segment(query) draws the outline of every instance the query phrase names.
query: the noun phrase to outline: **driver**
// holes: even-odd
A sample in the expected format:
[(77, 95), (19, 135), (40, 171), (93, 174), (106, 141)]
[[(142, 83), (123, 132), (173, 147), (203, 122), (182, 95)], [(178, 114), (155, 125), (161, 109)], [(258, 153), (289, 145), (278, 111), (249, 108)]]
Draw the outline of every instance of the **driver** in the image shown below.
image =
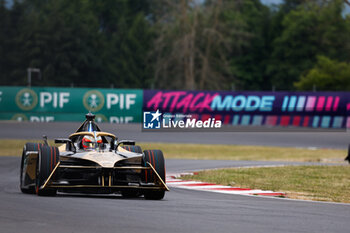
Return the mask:
[(84, 150), (91, 150), (99, 147), (103, 142), (101, 136), (96, 137), (96, 140), (94, 137), (87, 135), (85, 135), (82, 140), (82, 146)]

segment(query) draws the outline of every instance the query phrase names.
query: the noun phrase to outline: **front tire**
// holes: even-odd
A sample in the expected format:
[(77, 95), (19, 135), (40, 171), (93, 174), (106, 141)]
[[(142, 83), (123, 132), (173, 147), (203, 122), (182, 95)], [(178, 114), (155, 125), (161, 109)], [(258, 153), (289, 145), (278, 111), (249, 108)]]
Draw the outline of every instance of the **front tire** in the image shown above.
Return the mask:
[(20, 174), (20, 188), (22, 193), (31, 194), (35, 194), (35, 187), (26, 185), (27, 183), (31, 183), (31, 178), (27, 175), (27, 171), (25, 170), (24, 169), (24, 163), (25, 163), (27, 158), (26, 154), (28, 151), (32, 151), (37, 152), (39, 151), (43, 144), (39, 143), (26, 143), (23, 149), (21, 161)]
[[(58, 189), (54, 188), (48, 188), (40, 189), (40, 188), (46, 181), (59, 161), (59, 151), (57, 147), (53, 147), (45, 145), (43, 145), (39, 151), (37, 163), (36, 180), (35, 190), (37, 195), (42, 196), (52, 196), (56, 195)], [(54, 178), (53, 176), (51, 179)]]
[[(166, 182), (165, 177), (165, 168), (164, 157), (162, 151), (158, 150), (146, 150), (144, 151), (143, 160), (143, 166), (147, 167), (150, 166), (146, 163), (150, 163), (154, 168), (163, 181)], [(145, 199), (152, 200), (160, 200), (164, 198), (165, 192), (164, 190), (155, 191), (153, 190), (145, 191), (144, 190), (144, 195)], [(159, 179), (155, 173), (151, 170), (145, 170), (143, 171), (142, 180), (146, 183), (158, 183)]]

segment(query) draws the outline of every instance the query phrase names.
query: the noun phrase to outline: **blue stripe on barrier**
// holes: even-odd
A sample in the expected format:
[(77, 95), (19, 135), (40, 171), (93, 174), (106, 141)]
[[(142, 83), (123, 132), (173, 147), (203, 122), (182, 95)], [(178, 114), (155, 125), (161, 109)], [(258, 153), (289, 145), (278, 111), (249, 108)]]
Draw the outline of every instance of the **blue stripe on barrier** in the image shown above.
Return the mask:
[(296, 111), (303, 111), (306, 99), (306, 97), (304, 96), (299, 96), (297, 104)]
[(249, 125), (250, 121), (250, 117), (251, 119), (250, 115), (243, 115), (241, 119), (241, 125), (245, 126)]
[(288, 103), (289, 97), (287, 96), (285, 96), (283, 100), (282, 109), (282, 111), (286, 111), (286, 110)]
[(334, 128), (341, 128), (342, 126), (342, 122), (343, 124), (344, 117), (338, 116), (334, 117), (334, 118), (332, 126)]
[(320, 118), (319, 116), (314, 116), (312, 123), (312, 127), (317, 128), (319, 124)]
[(255, 115), (254, 117), (253, 115), (252, 125), (257, 126), (258, 126), (262, 125), (263, 121), (263, 116), (259, 115)]
[(241, 118), (237, 115), (236, 114), (233, 118), (232, 125), (238, 125), (239, 123), (239, 118)]
[(296, 96), (292, 96), (291, 95), (290, 100), (288, 108), (288, 111), (294, 111), (294, 109), (296, 105), (297, 97)]
[(329, 116), (324, 116), (322, 117), (321, 126), (323, 128), (328, 128), (330, 125), (331, 117)]

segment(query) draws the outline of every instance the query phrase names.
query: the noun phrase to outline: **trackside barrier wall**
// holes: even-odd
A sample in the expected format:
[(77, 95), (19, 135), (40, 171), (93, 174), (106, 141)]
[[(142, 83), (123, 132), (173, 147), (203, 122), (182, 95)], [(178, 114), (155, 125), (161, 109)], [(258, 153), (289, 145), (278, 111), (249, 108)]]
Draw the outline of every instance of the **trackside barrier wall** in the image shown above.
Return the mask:
[(350, 128), (350, 92), (241, 92), (219, 91), (175, 91), (128, 89), (110, 89), (35, 87), (31, 88), (21, 87), (0, 86), (0, 120), (35, 121), (45, 122), (52, 121), (83, 121), (85, 113), (90, 111), (96, 114), (97, 121), (102, 122), (121, 123), (142, 122), (142, 111), (154, 111), (158, 109), (163, 113), (178, 113), (190, 115), (194, 118), (205, 120), (209, 118), (214, 118), (220, 120), (225, 124), (245, 126), (293, 126), (319, 128)]
[(225, 124), (244, 126), (290, 126), (320, 128), (350, 128), (349, 112), (350, 108), (350, 92), (239, 92), (217, 91), (173, 91), (151, 90), (144, 90), (143, 107), (143, 111), (154, 111), (158, 109), (163, 113), (170, 113), (176, 117), (176, 114), (183, 115), (190, 115), (194, 118), (204, 120), (211, 118), (222, 121)]
[(37, 87), (30, 88), (24, 87), (12, 87), (0, 86), (0, 120), (6, 120), (29, 121), (38, 122), (61, 121), (84, 121), (86, 113), (90, 111), (96, 114), (96, 120), (100, 122), (122, 123), (137, 122), (141, 122), (141, 116), (143, 91), (138, 89), (101, 89), (79, 88), (69, 88)]

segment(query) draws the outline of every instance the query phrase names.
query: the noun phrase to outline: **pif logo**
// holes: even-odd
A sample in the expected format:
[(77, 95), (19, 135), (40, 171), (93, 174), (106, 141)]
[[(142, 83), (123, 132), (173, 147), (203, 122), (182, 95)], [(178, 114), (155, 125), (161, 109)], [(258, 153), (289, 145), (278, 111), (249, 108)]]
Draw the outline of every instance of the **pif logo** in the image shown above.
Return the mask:
[(95, 121), (99, 123), (104, 122), (108, 122), (108, 119), (102, 114), (97, 114), (95, 118)]
[(105, 100), (103, 94), (102, 96), (101, 92), (95, 90), (91, 90), (91, 91), (86, 92), (83, 98), (83, 103), (85, 108), (89, 111), (96, 112), (100, 110), (104, 105)]
[(143, 115), (143, 128), (146, 129), (160, 129), (161, 127), (161, 121), (160, 116), (163, 114), (159, 112), (159, 110), (155, 111), (157, 112), (144, 112)]
[(28, 118), (23, 114), (16, 114), (10, 119), (13, 120), (20, 122), (27, 121), (28, 121)]
[(37, 105), (38, 101), (38, 97), (36, 93), (32, 90), (26, 88), (19, 91), (16, 96), (16, 103), (19, 108), (26, 111), (31, 110)]

